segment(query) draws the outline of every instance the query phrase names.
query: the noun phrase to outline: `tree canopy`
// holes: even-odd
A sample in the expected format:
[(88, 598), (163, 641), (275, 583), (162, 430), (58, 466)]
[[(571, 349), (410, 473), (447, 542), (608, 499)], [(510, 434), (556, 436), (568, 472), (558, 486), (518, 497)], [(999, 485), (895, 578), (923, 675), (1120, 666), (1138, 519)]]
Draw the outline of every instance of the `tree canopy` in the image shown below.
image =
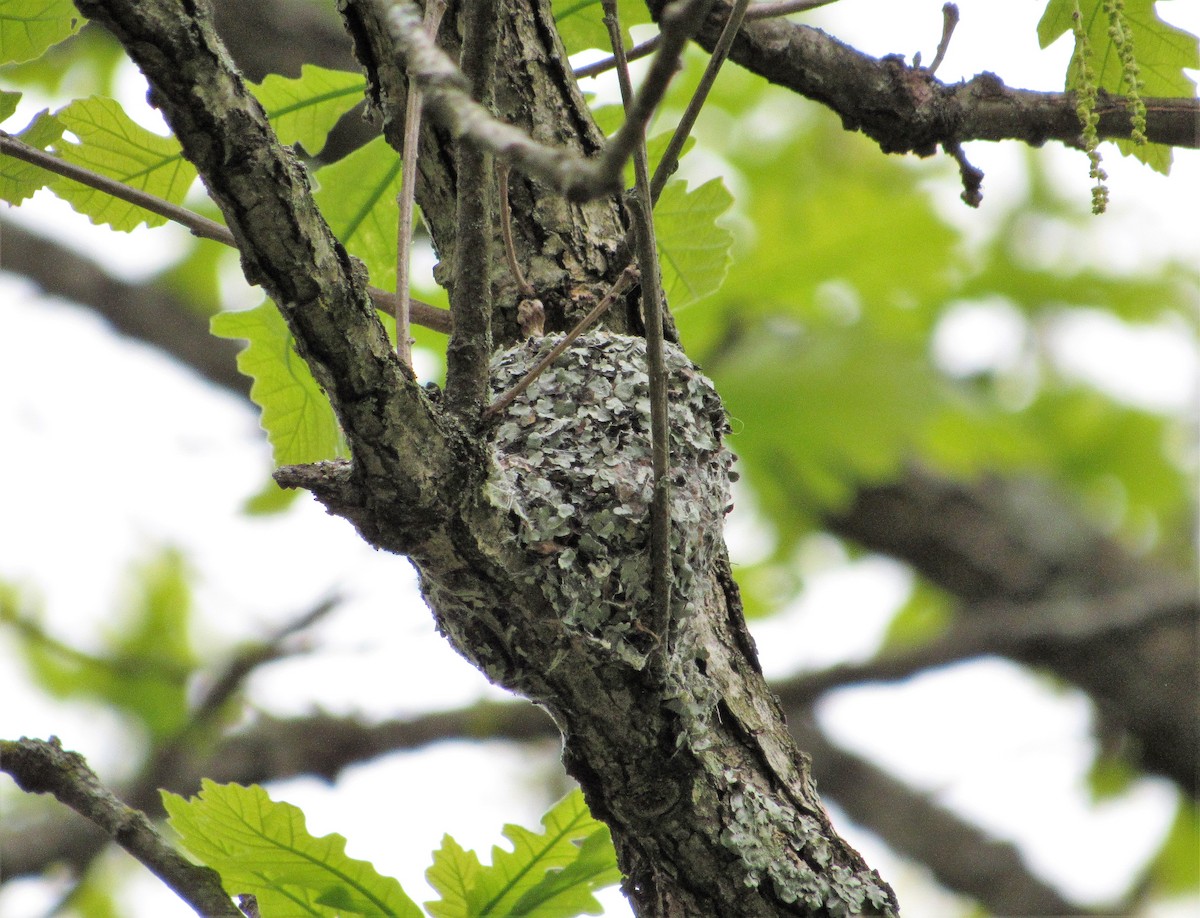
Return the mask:
[[(1147, 219), (1128, 161), (1186, 190), (1200, 137), (1197, 40), (1149, 0), (1053, 0), (1024, 26), (1044, 49), (1061, 38), (1074, 46), (1061, 88), (1024, 87), (999, 67), (946, 77), (957, 9), (949, 11), (937, 61), (860, 51), (850, 15), (815, 21), (808, 5), (680, 4), (690, 15), (673, 24), (663, 2), (615, 2), (624, 43), (680, 39), (679, 73), (667, 50), (634, 67), (639, 101), (663, 90), (645, 129), (645, 166), (609, 155), (642, 132), (606, 67), (611, 44), (600, 3), (509, 2), (450, 9), (437, 34), (442, 63), (388, 4), (299, 2), (215, 3), (215, 23), (177, 3), (0, 2), (1, 267), (14, 278), (0, 360), (9, 367), (4, 424), (26, 469), (11, 465), (12, 512), (0, 576), (0, 623), (30, 711), (10, 723), (58, 744), (5, 740), (2, 766), (25, 790), (51, 792), (112, 834), (203, 914), (248, 894), (269, 914), (595, 914), (597, 891), (620, 881), (639, 914), (673, 914), (732, 893), (688, 880), (733, 857), (748, 913), (885, 913), (924, 891), (895, 864), (918, 863), (955, 899), (945, 913), (1070, 914), (1194, 904), (1198, 891), (1194, 400), (1199, 246), (1184, 192)], [(543, 789), (489, 830), (506, 842), (482, 857), (451, 833), (425, 863), (397, 870), (354, 852), (355, 832), (291, 807), (281, 781), (316, 775), (353, 799), (347, 775), (356, 766), (453, 740), (505, 745)], [(948, 749), (1006, 736), (1007, 759), (968, 766), (982, 796), (1022, 799), (1020, 753), (1062, 698), (1077, 702), (1087, 793), (1099, 808), (1156, 793), (1157, 830), (1117, 828), (1110, 846), (1145, 849), (1120, 886), (1082, 894), (1048, 878), (1031, 838), (1055, 836), (1032, 817), (1012, 833), (935, 786)], [(78, 818), (4, 788), (0, 903), (62, 899), (64, 914), (132, 914), (124, 871)], [(409, 86), (402, 60), (424, 93), (411, 283), (415, 373), (396, 358), (397, 210)], [(347, 806), (384, 809), (397, 837), (418, 794), (481, 808), (465, 771), (431, 792), (375, 788)], [(486, 408), (606, 296), (612, 309), (509, 405)], [(662, 564), (656, 560), (657, 394), (670, 428)], [(1106, 339), (1144, 376), (1182, 379), (1157, 398), (1097, 364)], [(392, 589), (395, 566), (315, 509), (305, 487), (371, 545), (412, 558), (420, 583)], [(91, 222), (83, 251), (37, 221), (58, 199)], [(634, 187), (679, 154), (653, 209), (652, 266)], [(714, 58), (728, 52), (691, 133), (673, 137)], [(60, 339), (54, 296), (107, 320)], [(836, 578), (890, 591), (873, 618), (863, 592), (819, 598)], [(426, 671), (434, 632), (419, 595), (472, 671), (446, 655)], [(142, 341), (171, 366), (126, 365), (116, 339)], [(152, 822), (167, 816), (184, 849), (222, 881), (168, 852)], [(381, 665), (404, 691), (370, 681), (371, 642), (404, 663)], [(148, 815), (126, 832), (126, 810), (65, 747), (81, 751), (120, 799)], [(64, 727), (99, 709), (109, 737), (77, 739)], [(171, 130), (138, 106), (131, 56)], [(971, 701), (920, 714), (896, 711), (942, 692)], [(666, 366), (656, 391), (652, 330), (661, 327)], [(561, 730), (572, 793), (548, 753)], [(1025, 150), (1003, 163), (977, 140)], [(429, 865), (430, 904), (409, 880)], [(719, 534), (732, 501), (731, 564)], [(720, 44), (729, 17), (746, 14), (730, 46)], [(549, 710), (485, 687), (479, 673)], [(678, 787), (691, 787), (693, 811), (680, 816)], [(657, 288), (668, 314), (647, 325)], [(712, 844), (685, 840), (708, 820)], [(122, 247), (143, 265), (122, 275)], [(493, 752), (463, 752), (479, 771)]]

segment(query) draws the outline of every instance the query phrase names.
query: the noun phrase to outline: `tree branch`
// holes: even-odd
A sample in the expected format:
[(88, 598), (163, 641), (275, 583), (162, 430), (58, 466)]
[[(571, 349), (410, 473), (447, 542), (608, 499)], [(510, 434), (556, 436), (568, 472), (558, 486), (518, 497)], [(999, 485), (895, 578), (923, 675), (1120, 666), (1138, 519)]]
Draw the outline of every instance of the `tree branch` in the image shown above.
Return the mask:
[(416, 6), (407, 0), (398, 0), (387, 14), (392, 36), (407, 65), (410, 79), (426, 93), (431, 113), (456, 137), (468, 137), (470, 141), (575, 202), (612, 194), (620, 190), (621, 173), (634, 148), (638, 136), (652, 116), (677, 68), (682, 51), (712, 0), (680, 0), (662, 15), (662, 42), (640, 92), (628, 111), (626, 122), (606, 146), (599, 157), (585, 160), (565, 149), (542, 145), (520, 130), (497, 119), (469, 95), (462, 73), (419, 28), (420, 18)]
[[(487, 150), (462, 142), (457, 147), (457, 185), (456, 228), (457, 254), (453, 266), (454, 280), (450, 305), (455, 325), (447, 348), (446, 405), (461, 421), (473, 427), (486, 403), (489, 385), (489, 362), (493, 348), (491, 325), (492, 308), (492, 250), (496, 218), (494, 206), (495, 170), (492, 156)], [(464, 40), (460, 59), (473, 97), (487, 110), (490, 101), (496, 58), (498, 9), (494, 0), (473, 0), (463, 11)]]
[[(228, 228), (199, 214), (154, 195), (80, 166), (29, 145), (0, 130), (0, 152), (101, 191), (115, 198), (126, 201), (181, 225), (200, 238), (212, 240), (233, 248), (237, 247), (234, 237)], [(411, 300), (412, 321), (431, 329), (445, 333), (450, 331), (451, 319), (446, 311), (417, 300)], [(369, 285), (368, 292), (379, 307), (394, 310), (398, 308), (398, 296)]]
[[(988, 616), (999, 602), (1026, 609), (1045, 602), (1040, 612), (1055, 614), (1050, 622), (1026, 622), (1031, 638), (1010, 649), (1012, 659), (1049, 670), (1087, 692), (1096, 703), (1099, 715), (1114, 735), (1131, 735), (1136, 741), (1132, 750), (1146, 769), (1166, 775), (1191, 794), (1199, 796), (1200, 725), (1194, 715), (1194, 674), (1200, 651), (1200, 629), (1196, 628), (1197, 605), (1171, 599), (1191, 589), (1177, 574), (1131, 556), (1046, 485), (1033, 480), (991, 477), (972, 483), (955, 482), (912, 466), (895, 482), (861, 488), (850, 505), (825, 520), (829, 530), (867, 548), (901, 559), (935, 584), (965, 601), (961, 614)], [(1163, 609), (1155, 627), (1138, 627), (1140, 613)]]
[(49, 793), (97, 825), (193, 908), (201, 918), (245, 918), (222, 888), (219, 875), (211, 869), (193, 864), (166, 842), (143, 813), (125, 805), (103, 786), (79, 753), (65, 751), (56, 738), (46, 741), (23, 738), (18, 741), (0, 740), (0, 769), (10, 774), (22, 790), (31, 793)]
[[(1051, 140), (1078, 147), (1081, 132), (1074, 95), (1008, 88), (997, 75), (985, 72), (964, 83), (944, 84), (923, 68), (907, 66), (898, 55), (877, 59), (848, 46), (817, 29), (784, 20), (746, 22), (733, 45), (730, 58), (747, 69), (830, 108), (841, 117), (846, 129), (860, 130), (876, 141), (884, 152), (932, 155), (939, 145), (977, 140), (1018, 140), (1037, 147)], [(1200, 99), (1147, 99), (1147, 136), (1151, 142), (1189, 148), (1200, 146), (1196, 124), (1200, 114)], [(1128, 139), (1131, 135), (1131, 110), (1125, 99), (1102, 93), (1098, 106), (1100, 139)], [(695, 40), (708, 51), (715, 47), (732, 3), (719, 0)], [(647, 0), (654, 18), (662, 18), (667, 0)]]
[(185, 9), (170, 0), (151, 2), (79, 0), (80, 12), (106, 26), (121, 41), (152, 85), (151, 100), (159, 107), (223, 213), (238, 245), (247, 280), (264, 286), (278, 306), (316, 380), (328, 393), (355, 457), (355, 471), (363, 480), (372, 481), (373, 510), (355, 523), (372, 529), (371, 517), (377, 513), (387, 518), (386, 530), (406, 547), (440, 521), (438, 481), (447, 463), (446, 435), (424, 392), (395, 356), (367, 292), (365, 280), (329, 229), (313, 201), (304, 167), (278, 142), (262, 108), (235, 71), (214, 32), (206, 5)]

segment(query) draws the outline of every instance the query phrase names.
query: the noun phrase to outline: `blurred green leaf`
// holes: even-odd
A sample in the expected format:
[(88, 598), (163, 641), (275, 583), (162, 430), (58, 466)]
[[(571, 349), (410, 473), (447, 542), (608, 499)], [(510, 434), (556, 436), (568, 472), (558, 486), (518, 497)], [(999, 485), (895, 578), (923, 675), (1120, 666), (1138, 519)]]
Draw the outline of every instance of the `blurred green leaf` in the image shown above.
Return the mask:
[(292, 337), (276, 307), (269, 301), (249, 311), (219, 313), (211, 319), (211, 332), (221, 338), (245, 339), (249, 344), (238, 356), (238, 371), (253, 379), (251, 398), (261, 409), (260, 422), (272, 447), (276, 466), (306, 463), (348, 455), (345, 443), (327, 397), (313, 378), (307, 365), (295, 351)]
[(895, 615), (889, 625), (881, 643), (881, 651), (891, 651), (907, 649), (925, 644), (940, 635), (948, 628), (953, 617), (954, 605), (949, 596), (920, 578), (916, 578), (908, 599)]
[[(600, 0), (552, 0), (552, 10), (557, 27), (568, 55), (592, 48), (610, 51), (611, 45), (607, 29), (603, 23), (603, 12)], [(645, 3), (638, 0), (618, 0), (618, 13), (626, 42), (630, 41), (629, 28), (635, 25), (649, 23), (651, 19)]]
[(663, 288), (667, 302), (674, 313), (701, 300), (719, 289), (731, 262), (732, 233), (716, 222), (733, 204), (733, 199), (720, 178), (715, 178), (690, 191), (682, 180), (672, 181), (666, 185), (654, 212)]
[(1194, 895), (1200, 887), (1200, 804), (1181, 795), (1173, 824), (1151, 865), (1150, 872), (1155, 881), (1167, 895)]
[(30, 60), (39, 57), (51, 46), (67, 38), (79, 30), (84, 22), (71, 0), (0, 0), (0, 65)]
[(119, 607), (101, 651), (88, 655), (45, 634), (33, 617), (21, 619), (25, 658), (39, 684), (57, 698), (93, 698), (132, 715), (158, 740), (178, 732), (190, 719), (185, 686), (197, 663), (190, 644), (191, 594), (186, 565), (180, 552), (169, 549), (132, 568), (130, 595)]
[(205, 778), (199, 795), (188, 800), (165, 791), (161, 793), (171, 827), (178, 833), (185, 847), (200, 861), (220, 873), (224, 887), (232, 895), (255, 894), (262, 916), (351, 916), (420, 918), (421, 912), (395, 879), (379, 874), (371, 864), (345, 855), (345, 837), (334, 833), (315, 839), (307, 830), (303, 813), (291, 804), (274, 802), (260, 786), (220, 785)]

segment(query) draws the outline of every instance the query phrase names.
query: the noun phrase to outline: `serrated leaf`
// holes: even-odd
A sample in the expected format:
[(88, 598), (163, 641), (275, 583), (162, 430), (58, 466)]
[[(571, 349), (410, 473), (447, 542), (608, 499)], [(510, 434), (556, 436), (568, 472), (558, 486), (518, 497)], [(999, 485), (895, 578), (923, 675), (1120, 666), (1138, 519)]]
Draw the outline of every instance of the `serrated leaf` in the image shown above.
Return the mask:
[(347, 450), (329, 401), (300, 356), (295, 352), (291, 336), (277, 309), (267, 302), (247, 311), (220, 313), (209, 322), (212, 333), (221, 338), (245, 339), (249, 344), (237, 357), (238, 370), (252, 379), (251, 398), (261, 409), (260, 422), (272, 447), (276, 465), (298, 464), (346, 456)]
[[(96, 97), (74, 101), (55, 115), (64, 127), (79, 139), (79, 143), (59, 143), (59, 153), (64, 159), (174, 203), (180, 203), (196, 177), (195, 169), (181, 156), (179, 144), (174, 138), (156, 135), (132, 121), (114, 100)], [(57, 178), (51, 184), (55, 192), (96, 223), (106, 223), (116, 230), (129, 231), (144, 221), (149, 227), (166, 223), (166, 218), (69, 179)]]
[(261, 84), (248, 84), (265, 109), (279, 139), (286, 144), (300, 143), (309, 155), (316, 155), (323, 149), (329, 132), (340, 118), (362, 100), (366, 83), (361, 74), (329, 69), (310, 64), (303, 64), (300, 78), (290, 78), (275, 74), (268, 75)]
[(46, 49), (69, 37), (80, 29), (85, 21), (70, 0), (0, 0), (0, 65), (30, 60), (40, 57)]
[(620, 880), (615, 859), (604, 825), (592, 818), (579, 791), (575, 789), (542, 817), (543, 832), (536, 832), (511, 824), (504, 827), (503, 834), (513, 845), (512, 852), (494, 846), (491, 867), (480, 867), (474, 882), (466, 887), (467, 915), (473, 918), (485, 916), (563, 918), (580, 914), (600, 914), (600, 907), (591, 893)]
[(716, 222), (734, 202), (721, 178), (714, 178), (690, 192), (685, 182), (678, 180), (667, 184), (654, 211), (663, 287), (670, 308), (676, 312), (718, 290), (728, 271), (731, 260), (732, 234)]
[(401, 179), (401, 160), (380, 136), (343, 159), (318, 170), (315, 176), (321, 187), (315, 194), (315, 198), (330, 227), (349, 252), (364, 261), (374, 286), (391, 289), (395, 286), (398, 212), (396, 201)]
[[(607, 29), (603, 22), (603, 10), (600, 0), (552, 0), (552, 10), (558, 30), (568, 55), (590, 48), (610, 50), (611, 45)], [(618, 12), (626, 41), (630, 40), (629, 30), (632, 26), (651, 22), (647, 5), (639, 0), (618, 0)]]
[(561, 870), (547, 872), (539, 883), (527, 891), (515, 905), (511, 914), (535, 918), (562, 918), (582, 914), (601, 914), (599, 905), (591, 894), (594, 891), (620, 882), (621, 875), (617, 866), (609, 830), (602, 826), (582, 841), (577, 859)]
[[(10, 156), (0, 156), (0, 200), (16, 206), (54, 179), (54, 174), (36, 166)], [(46, 110), (38, 114), (28, 127), (17, 136), (25, 143), (38, 149), (45, 149), (59, 140), (63, 131), (62, 124)]]
[[(1186, 75), (1185, 70), (1200, 68), (1200, 41), (1196, 36), (1165, 22), (1157, 15), (1156, 0), (1124, 0), (1124, 19), (1133, 36), (1133, 50), (1144, 85), (1140, 91), (1142, 97), (1192, 97), (1195, 92), (1195, 83)], [(1096, 73), (1099, 87), (1115, 93), (1128, 93), (1128, 86), (1123, 85), (1123, 64), (1109, 33), (1109, 21), (1103, 7), (1104, 0), (1079, 0), (1082, 22), (1092, 49), (1092, 65)], [(1074, 0), (1050, 0), (1037, 27), (1040, 45), (1044, 48), (1071, 30)], [(1171, 161), (1171, 148), (1160, 144), (1137, 145), (1130, 141), (1120, 141), (1118, 146), (1125, 155), (1133, 155), (1158, 171), (1168, 173)], [(1065, 89), (1072, 90), (1080, 84), (1074, 59), (1066, 75)]]
[(179, 834), (184, 846), (197, 858), (220, 873), (224, 887), (231, 895), (254, 894), (264, 916), (388, 916), (420, 918), (421, 912), (395, 879), (379, 874), (370, 863), (346, 856), (344, 837), (335, 833), (315, 839), (307, 830), (303, 813), (293, 805), (272, 801), (260, 786), (219, 785), (205, 778), (199, 795), (189, 800), (167, 792), (162, 794), (170, 825)]
[(426, 872), (426, 878), (432, 888), (440, 894), (441, 899), (424, 903), (426, 910), (434, 918), (470, 918), (468, 901), (471, 890), (477, 885), (482, 867), (475, 852), (464, 850), (452, 836), (443, 835), (442, 845), (433, 854), (433, 862)]

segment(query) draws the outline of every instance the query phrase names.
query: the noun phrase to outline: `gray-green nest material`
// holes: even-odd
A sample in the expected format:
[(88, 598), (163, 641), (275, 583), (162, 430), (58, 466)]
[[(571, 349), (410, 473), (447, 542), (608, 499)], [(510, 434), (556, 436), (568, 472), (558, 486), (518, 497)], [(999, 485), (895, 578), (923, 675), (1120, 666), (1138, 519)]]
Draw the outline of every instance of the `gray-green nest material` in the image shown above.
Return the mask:
[[(641, 669), (657, 638), (648, 631), (651, 616), (649, 534), (652, 489), (650, 409), (645, 343), (641, 338), (593, 332), (581, 336), (502, 415), (494, 433), (494, 462), (488, 486), (489, 500), (512, 514), (515, 535), (530, 560), (528, 575), (571, 627)], [(713, 386), (676, 346), (666, 345), (671, 448), (672, 565), (675, 584), (671, 621), (680, 623), (693, 607), (698, 572), (706, 570), (720, 544), (723, 518), (728, 509), (733, 455), (722, 443), (729, 424)], [(560, 335), (533, 338), (495, 355), (490, 365), (493, 396), (506, 391), (561, 339)]]

